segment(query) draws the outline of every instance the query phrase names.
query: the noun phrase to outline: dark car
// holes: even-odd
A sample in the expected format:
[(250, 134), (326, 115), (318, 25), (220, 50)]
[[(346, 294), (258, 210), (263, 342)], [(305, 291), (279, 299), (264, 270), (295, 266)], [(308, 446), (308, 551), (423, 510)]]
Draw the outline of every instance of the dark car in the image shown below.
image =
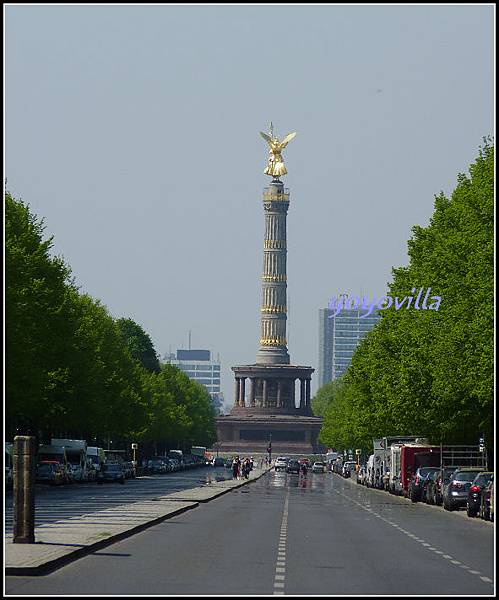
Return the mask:
[(409, 486), (409, 497), (413, 502), (417, 502), (423, 499), (423, 493), (426, 493), (427, 488), (429, 481), (429, 476), (435, 472), (439, 470), (438, 467), (419, 467), (414, 474), (411, 479)]
[(479, 512), (479, 516), (483, 519), (487, 521), (494, 521), (493, 504), (494, 484), (494, 478), (492, 477), (488, 484), (483, 490), (481, 494), (481, 500)]
[(157, 458), (153, 458), (148, 461), (147, 466), (148, 473), (153, 474), (164, 474), (167, 470), (164, 460)]
[(288, 473), (295, 473), (299, 474), (301, 466), (298, 460), (296, 460), (292, 459), (288, 461), (285, 469), (287, 474)]
[(98, 483), (102, 483), (106, 482), (117, 481), (122, 484), (126, 483), (125, 482), (125, 472), (122, 464), (118, 463), (107, 463), (103, 465), (98, 478)]
[[(213, 462), (213, 466), (216, 467), (224, 467), (226, 462), (224, 458), (220, 457), (216, 457)], [(231, 464), (232, 466), (232, 461)]]
[(475, 477), (468, 491), (467, 510), (467, 515), (470, 517), (476, 517), (480, 510), (482, 493), (489, 483), (493, 478), (493, 472), (482, 472)]
[(455, 467), (446, 467), (442, 469), (439, 469), (430, 475), (428, 482), (427, 493), (427, 501), (429, 504), (440, 505), (442, 504), (443, 492), (443, 487), (449, 483), (451, 475), (455, 472)]
[(444, 487), (443, 496), (443, 506), (445, 510), (451, 511), (460, 506), (466, 506), (468, 498), (468, 493), (473, 481), (478, 474), (485, 471), (484, 469), (478, 468), (458, 468), (453, 474), (448, 484)]

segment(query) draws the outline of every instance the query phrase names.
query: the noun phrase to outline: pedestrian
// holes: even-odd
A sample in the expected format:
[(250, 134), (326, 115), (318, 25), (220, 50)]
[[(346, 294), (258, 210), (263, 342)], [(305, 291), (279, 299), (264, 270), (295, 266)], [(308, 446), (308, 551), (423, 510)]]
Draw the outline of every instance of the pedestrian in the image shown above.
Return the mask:
[(238, 456), (235, 456), (232, 463), (233, 479), (237, 479), (238, 478), (239, 470), (239, 460)]

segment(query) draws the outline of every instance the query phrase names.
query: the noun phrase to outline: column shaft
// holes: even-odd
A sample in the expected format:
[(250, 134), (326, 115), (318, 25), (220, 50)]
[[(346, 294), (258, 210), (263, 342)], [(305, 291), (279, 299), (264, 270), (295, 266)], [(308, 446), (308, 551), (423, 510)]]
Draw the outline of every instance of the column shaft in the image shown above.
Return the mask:
[(305, 385), (305, 381), (307, 380), (301, 379), (300, 380), (300, 404), (299, 408), (302, 409), (306, 406), (306, 400)]
[(254, 377), (249, 379), (250, 383), (249, 402), (250, 407), (254, 407), (255, 405), (255, 381)]
[(262, 406), (266, 408), (268, 405), (267, 379), (263, 379), (263, 391)]
[(235, 379), (235, 405), (239, 406), (239, 379), (237, 376)]
[(245, 406), (245, 384), (246, 378), (244, 377), (242, 378), (241, 378), (240, 397), (240, 406)]

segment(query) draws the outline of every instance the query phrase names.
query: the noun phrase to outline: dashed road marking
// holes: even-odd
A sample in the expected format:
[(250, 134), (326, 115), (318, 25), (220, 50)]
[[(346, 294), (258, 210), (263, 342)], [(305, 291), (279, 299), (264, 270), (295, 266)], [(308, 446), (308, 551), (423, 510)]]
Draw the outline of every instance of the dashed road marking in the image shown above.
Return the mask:
[(399, 526), (395, 523), (373, 512), (369, 505), (364, 505), (359, 502), (348, 497), (346, 494), (335, 491), (348, 500), (359, 506), (363, 510), (371, 513), (378, 518), (380, 518), (386, 523), (394, 527), (411, 539), (418, 542), (427, 549), (432, 551), (446, 559), (451, 563), (457, 565), (461, 568), (466, 569), (470, 574), (479, 575), (481, 580), (487, 583), (493, 583), (493, 580), (485, 576), (481, 576), (481, 571), (472, 570), (470, 566), (464, 565), (459, 561), (455, 560), (452, 556), (446, 554), (442, 551), (438, 550), (420, 538)]
[(289, 492), (288, 490), (284, 505), (283, 514), (279, 538), (274, 580), (274, 595), (282, 595), (284, 594), (286, 565), (286, 556), (287, 526), (289, 499)]

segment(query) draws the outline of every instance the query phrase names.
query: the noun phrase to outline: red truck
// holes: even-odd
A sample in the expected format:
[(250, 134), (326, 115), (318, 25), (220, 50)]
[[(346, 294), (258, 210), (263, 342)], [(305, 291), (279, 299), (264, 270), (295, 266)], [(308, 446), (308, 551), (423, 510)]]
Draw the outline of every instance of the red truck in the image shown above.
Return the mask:
[(400, 448), (400, 473), (402, 489), (402, 493), (406, 498), (408, 496), (409, 486), (413, 475), (419, 467), (440, 467), (441, 459), (440, 450), (440, 446), (427, 446), (405, 445)]

